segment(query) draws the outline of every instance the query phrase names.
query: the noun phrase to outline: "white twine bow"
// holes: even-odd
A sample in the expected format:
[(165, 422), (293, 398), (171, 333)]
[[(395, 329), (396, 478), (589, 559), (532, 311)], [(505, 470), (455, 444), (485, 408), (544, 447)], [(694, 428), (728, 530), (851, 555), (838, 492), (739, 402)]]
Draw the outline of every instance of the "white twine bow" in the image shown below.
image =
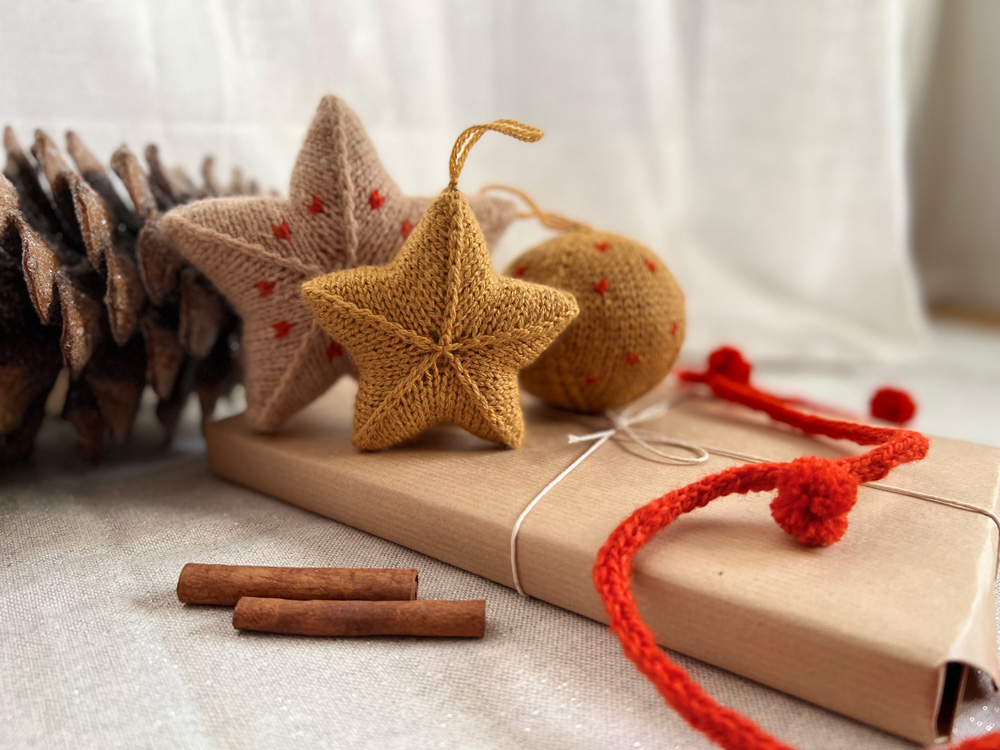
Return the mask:
[[(642, 424), (663, 416), (675, 402), (665, 400), (653, 404), (637, 412), (631, 406), (619, 413), (609, 410), (604, 413), (612, 426), (607, 429), (584, 435), (568, 434), (568, 442), (572, 444), (586, 442), (592, 442), (589, 448), (569, 465), (540, 491), (521, 512), (512, 529), (510, 540), (510, 557), (514, 586), (521, 595), (528, 596), (521, 585), (517, 562), (517, 540), (523, 522), (538, 503), (567, 476), (608, 441), (618, 436), (623, 436), (665, 462), (683, 465), (701, 464), (709, 459), (709, 452), (699, 445), (655, 432), (635, 429), (633, 425)], [(654, 446), (653, 443), (673, 446), (689, 452), (693, 455), (679, 455), (668, 453)]]

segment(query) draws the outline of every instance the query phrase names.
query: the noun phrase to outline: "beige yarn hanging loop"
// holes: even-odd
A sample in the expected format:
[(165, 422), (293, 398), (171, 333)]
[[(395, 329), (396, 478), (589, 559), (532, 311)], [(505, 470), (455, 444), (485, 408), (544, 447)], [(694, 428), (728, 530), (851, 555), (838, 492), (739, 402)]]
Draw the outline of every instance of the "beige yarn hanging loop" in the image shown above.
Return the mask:
[(504, 134), (525, 142), (536, 142), (542, 138), (544, 134), (540, 129), (512, 120), (502, 119), (488, 124), (472, 126), (461, 133), (454, 145), (449, 162), (450, 188), (457, 189), (457, 181), (472, 146), (488, 131), (492, 131)]
[(480, 190), (480, 194), (484, 194), (490, 191), (503, 191), (517, 196), (529, 207), (529, 211), (517, 213), (517, 218), (535, 218), (545, 226), (554, 230), (563, 232), (578, 231), (589, 231), (593, 229), (588, 225), (556, 214), (543, 211), (529, 196), (519, 189), (510, 186), (499, 184), (490, 184)]

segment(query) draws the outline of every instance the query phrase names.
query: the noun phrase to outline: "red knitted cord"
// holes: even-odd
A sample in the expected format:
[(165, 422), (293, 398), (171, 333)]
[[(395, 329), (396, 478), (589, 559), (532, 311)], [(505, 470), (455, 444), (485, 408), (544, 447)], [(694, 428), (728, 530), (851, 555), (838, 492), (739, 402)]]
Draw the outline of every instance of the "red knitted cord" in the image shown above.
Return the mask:
[[(874, 418), (894, 423), (902, 426), (915, 416), (916, 406), (911, 396), (904, 391), (893, 388), (884, 387), (875, 392), (870, 402), (870, 413)], [(716, 375), (725, 376), (728, 380), (745, 385), (749, 384), (751, 367), (738, 350), (730, 347), (724, 347), (714, 351), (709, 358), (709, 372)], [(798, 397), (775, 396), (771, 397), (787, 406), (803, 407), (812, 411), (823, 412), (849, 420), (855, 418), (848, 412)], [(687, 373), (701, 383), (703, 374)]]
[[(716, 704), (686, 672), (668, 658), (641, 617), (631, 591), (632, 560), (646, 542), (680, 516), (727, 495), (778, 490), (770, 506), (773, 518), (787, 532), (808, 546), (825, 546), (837, 542), (848, 528), (847, 514), (855, 503), (858, 484), (880, 480), (897, 465), (922, 459), (928, 450), (928, 439), (920, 433), (894, 428), (874, 427), (804, 414), (778, 398), (750, 386), (751, 367), (736, 349), (720, 349), (711, 355), (707, 372), (681, 372), (682, 381), (706, 384), (717, 397), (749, 406), (808, 434), (847, 440), (876, 447), (862, 455), (835, 459), (805, 457), (790, 461), (733, 467), (666, 494), (633, 512), (614, 530), (599, 553), (593, 573), (595, 584), (610, 617), (610, 627), (620, 640), (626, 655), (656, 687), (668, 704), (692, 726), (725, 750), (792, 750), (735, 710)], [(960, 743), (954, 750), (1000, 750), (1000, 732)]]

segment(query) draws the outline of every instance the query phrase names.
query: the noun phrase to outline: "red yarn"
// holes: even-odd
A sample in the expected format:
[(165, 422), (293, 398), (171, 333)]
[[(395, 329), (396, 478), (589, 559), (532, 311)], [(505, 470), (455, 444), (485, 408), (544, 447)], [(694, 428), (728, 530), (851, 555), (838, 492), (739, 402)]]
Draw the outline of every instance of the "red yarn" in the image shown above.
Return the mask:
[(870, 403), (870, 413), (874, 418), (902, 425), (908, 422), (915, 416), (916, 406), (909, 394), (901, 390), (890, 388), (882, 388), (874, 394)]
[(858, 482), (846, 468), (823, 459), (814, 457), (803, 457), (789, 463), (777, 482), (777, 494), (770, 506), (772, 516), (781, 528), (807, 546), (828, 546), (840, 540), (848, 528), (847, 513), (852, 509), (856, 501)]
[[(923, 459), (930, 441), (921, 433), (895, 428), (875, 427), (804, 414), (778, 398), (749, 386), (751, 367), (737, 350), (727, 347), (711, 354), (707, 372), (681, 372), (682, 381), (706, 384), (717, 397), (745, 405), (811, 435), (821, 435), (876, 447), (861, 455), (834, 459), (806, 457), (789, 462), (750, 464), (731, 468), (672, 491), (636, 510), (614, 530), (598, 554), (593, 577), (610, 618), (609, 626), (619, 639), (626, 654), (653, 683), (669, 705), (691, 725), (726, 750), (795, 750), (774, 738), (740, 713), (714, 702), (686, 672), (667, 657), (639, 613), (631, 589), (632, 560), (642, 545), (682, 515), (727, 495), (778, 490), (770, 512), (780, 527), (806, 545), (821, 546), (836, 543), (848, 528), (847, 514), (855, 503), (858, 484), (880, 480), (896, 465)], [(964, 742), (953, 750), (1000, 750), (1000, 732)]]
[(716, 375), (727, 379), (735, 383), (748, 384), (752, 368), (739, 351), (731, 347), (723, 347), (712, 352), (708, 361), (708, 371), (705, 375)]
[(282, 221), (281, 225), (276, 224), (272, 224), (273, 234), (280, 239), (289, 240), (291, 235), (290, 228), (287, 221)]
[(952, 748), (951, 750), (1000, 750), (1000, 733), (993, 733), (979, 737), (971, 738)]
[(275, 338), (282, 338), (286, 337), (291, 329), (296, 324), (293, 322), (282, 321), (272, 324), (272, 326), (275, 332), (274, 335)]
[(261, 281), (254, 284), (254, 288), (258, 289), (260, 297), (265, 297), (272, 293), (277, 283), (273, 281), (268, 281)]

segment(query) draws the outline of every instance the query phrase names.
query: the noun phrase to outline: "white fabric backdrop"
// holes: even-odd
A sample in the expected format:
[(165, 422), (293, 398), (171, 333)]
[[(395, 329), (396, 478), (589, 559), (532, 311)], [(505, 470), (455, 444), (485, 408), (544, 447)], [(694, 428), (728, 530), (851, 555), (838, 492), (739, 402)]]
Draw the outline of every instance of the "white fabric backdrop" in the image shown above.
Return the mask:
[[(214, 151), (224, 167), (237, 162), (268, 185), (284, 189), (299, 140), (322, 93), (339, 93), (360, 113), (393, 175), (406, 190), (434, 193), (445, 184), (447, 153), (456, 134), (467, 125), (497, 117), (515, 117), (547, 129), (546, 140), (531, 147), (494, 138), (477, 147), (462, 181), (467, 191), (492, 180), (513, 183), (532, 193), (545, 207), (633, 237), (659, 251), (687, 289), (690, 309), (689, 356), (723, 341), (737, 342), (756, 357), (847, 359), (898, 358), (923, 342), (924, 324), (907, 249), (903, 154), (904, 128), (902, 46), (904, 6), (897, 0), (769, 0), (765, 2), (564, 2), (560, 0), (485, 2), (311, 2), (170, 0), (6, 0), (0, 18), (0, 119), (13, 125), (24, 142), (39, 125), (57, 134), (72, 126), (102, 155), (125, 140), (135, 148), (157, 140), (167, 158), (196, 168), (202, 154)], [(523, 222), (499, 248), (501, 263), (543, 237), (542, 230)]]
[(1000, 227), (994, 199), (1000, 189), (1000, 50), (993, 33), (1000, 23), (1000, 4), (981, 0), (960, 0), (934, 5), (937, 14), (927, 19), (922, 30), (925, 40), (914, 39), (911, 48), (924, 54), (922, 69), (914, 78), (922, 87), (914, 91), (912, 114), (913, 132), (911, 139), (912, 197), (915, 209), (914, 246), (930, 301), (946, 309), (967, 313), (1000, 313)]

